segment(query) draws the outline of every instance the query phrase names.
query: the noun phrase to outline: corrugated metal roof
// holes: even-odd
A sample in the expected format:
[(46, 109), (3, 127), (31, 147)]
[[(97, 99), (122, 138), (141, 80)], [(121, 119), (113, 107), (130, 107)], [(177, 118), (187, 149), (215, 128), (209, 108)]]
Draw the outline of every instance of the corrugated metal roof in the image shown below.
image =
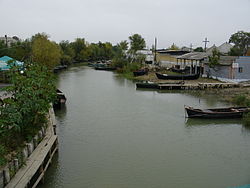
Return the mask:
[(191, 52), (186, 54), (176, 57), (178, 58), (176, 59), (180, 59), (193, 60), (202, 60), (208, 57), (210, 55), (204, 52)]

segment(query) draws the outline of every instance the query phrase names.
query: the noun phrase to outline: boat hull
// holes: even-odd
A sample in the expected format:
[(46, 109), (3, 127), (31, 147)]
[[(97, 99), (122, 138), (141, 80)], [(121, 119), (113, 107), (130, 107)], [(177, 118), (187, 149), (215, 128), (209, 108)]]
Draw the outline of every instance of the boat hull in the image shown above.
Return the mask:
[(205, 110), (197, 109), (193, 109), (195, 108), (185, 106), (185, 109), (189, 118), (240, 118), (244, 115), (243, 114), (249, 111), (249, 109), (245, 107), (236, 107), (226, 108), (208, 109), (203, 109)]
[(138, 76), (142, 76), (148, 73), (148, 71), (140, 70), (142, 71), (134, 71), (133, 74), (135, 77)]
[(156, 75), (158, 79), (171, 80), (194, 80), (199, 78), (199, 74), (183, 75), (167, 75), (156, 73)]

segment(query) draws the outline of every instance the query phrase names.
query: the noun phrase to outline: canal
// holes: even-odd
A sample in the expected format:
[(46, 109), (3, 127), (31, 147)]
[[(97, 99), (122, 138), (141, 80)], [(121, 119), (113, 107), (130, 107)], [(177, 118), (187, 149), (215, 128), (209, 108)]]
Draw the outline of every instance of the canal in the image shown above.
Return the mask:
[(227, 106), (219, 102), (217, 96), (211, 96), (201, 95), (196, 92), (161, 92), (146, 90), (136, 90), (134, 83), (118, 76), (114, 72), (98, 71), (85, 66), (75, 66), (59, 74), (58, 87), (67, 95), (67, 103), (65, 108), (55, 113), (58, 123), (59, 151), (46, 175), (44, 184), (39, 187), (44, 188), (60, 187), (71, 188), (80, 188), (84, 187), (93, 188), (170, 188), (218, 188), (238, 186), (250, 183), (250, 130), (244, 127), (240, 120), (185, 120), (184, 104), (203, 108), (210, 107)]

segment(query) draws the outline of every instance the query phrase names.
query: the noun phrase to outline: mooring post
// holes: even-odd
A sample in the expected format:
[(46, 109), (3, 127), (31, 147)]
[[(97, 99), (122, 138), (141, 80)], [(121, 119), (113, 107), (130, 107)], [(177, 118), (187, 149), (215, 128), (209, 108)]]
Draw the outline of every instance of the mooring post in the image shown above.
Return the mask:
[(10, 181), (10, 174), (8, 166), (7, 165), (3, 171), (4, 173), (3, 172), (4, 176), (4, 185), (7, 185)]

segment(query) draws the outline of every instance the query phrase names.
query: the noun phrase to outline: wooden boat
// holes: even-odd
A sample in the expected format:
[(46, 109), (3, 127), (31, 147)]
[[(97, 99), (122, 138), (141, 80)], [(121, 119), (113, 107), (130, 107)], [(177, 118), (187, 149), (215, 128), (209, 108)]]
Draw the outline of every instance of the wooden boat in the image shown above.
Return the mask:
[(138, 82), (137, 84), (136, 82), (136, 87), (139, 88), (147, 88), (158, 89), (158, 84), (153, 82)]
[(171, 80), (194, 80), (199, 78), (199, 74), (182, 75), (171, 75), (156, 73), (156, 75), (158, 79)]
[(249, 112), (250, 109), (246, 107), (235, 107), (223, 108), (205, 109), (196, 109), (192, 107), (188, 106), (184, 106), (185, 109), (189, 118), (240, 118), (242, 117), (244, 113)]
[(61, 92), (58, 88), (56, 91), (57, 95), (56, 101), (54, 102), (53, 107), (58, 109), (59, 107), (59, 109), (64, 105), (65, 105), (67, 99), (66, 98), (62, 91)]
[(185, 67), (184, 69), (172, 67), (172, 69), (171, 67), (172, 72), (182, 73), (186, 73), (191, 70), (190, 69), (189, 67)]
[(141, 69), (139, 70), (133, 71), (134, 76), (137, 77), (135, 76), (140, 76), (144, 75), (148, 73), (148, 69)]
[(105, 66), (101, 67), (102, 66), (99, 67), (95, 67), (95, 70), (103, 70), (112, 71), (117, 69), (114, 67)]

